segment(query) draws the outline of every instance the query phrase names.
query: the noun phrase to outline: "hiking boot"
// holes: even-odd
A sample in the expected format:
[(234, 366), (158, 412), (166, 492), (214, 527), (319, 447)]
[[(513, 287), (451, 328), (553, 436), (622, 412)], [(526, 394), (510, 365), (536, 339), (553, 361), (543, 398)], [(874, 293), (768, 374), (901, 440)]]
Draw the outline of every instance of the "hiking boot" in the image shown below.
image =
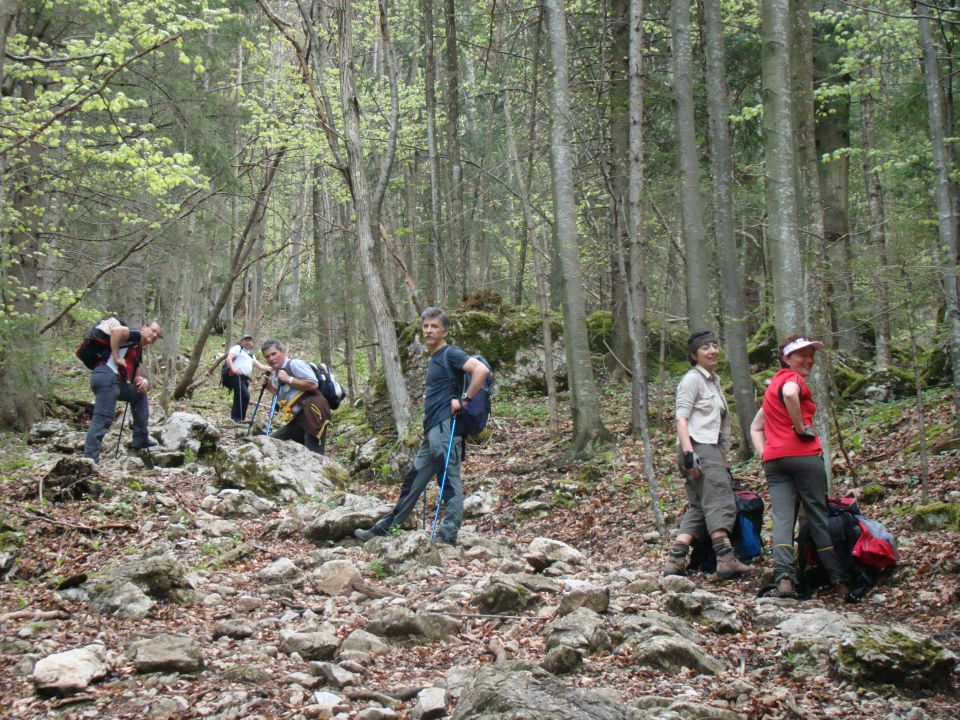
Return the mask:
[(849, 587), (846, 582), (841, 581), (834, 584), (834, 588), (836, 592), (838, 598), (847, 602), (854, 602), (855, 600), (848, 598), (850, 592)]
[(436, 535), (435, 537), (431, 539), (431, 543), (435, 544), (439, 544), (446, 545), (452, 547), (457, 547), (457, 541), (449, 539), (440, 535)]
[(662, 576), (672, 576), (670, 575), (682, 576), (686, 575), (687, 560), (686, 555), (679, 557), (672, 555), (668, 555), (664, 564), (662, 572)]
[(774, 596), (780, 598), (796, 599), (798, 597), (793, 580), (788, 577), (782, 577), (778, 582)]
[(743, 563), (737, 558), (735, 553), (731, 550), (717, 558), (717, 575), (722, 579), (732, 579), (751, 574), (754, 569)]
[(157, 442), (149, 438), (145, 441), (135, 441), (130, 444), (130, 448), (133, 450), (143, 450), (158, 446)]
[(355, 538), (365, 542), (377, 537), (385, 537), (389, 533), (380, 526), (375, 524), (375, 525), (368, 529), (359, 528), (355, 530), (353, 534)]

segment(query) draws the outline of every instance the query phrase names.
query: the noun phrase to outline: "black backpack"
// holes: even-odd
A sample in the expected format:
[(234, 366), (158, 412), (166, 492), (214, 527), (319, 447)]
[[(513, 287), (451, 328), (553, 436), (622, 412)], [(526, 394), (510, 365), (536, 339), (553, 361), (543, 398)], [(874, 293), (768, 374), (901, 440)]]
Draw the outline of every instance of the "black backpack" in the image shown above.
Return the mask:
[[(220, 385), (230, 391), (237, 391), (237, 382), (232, 379), (238, 376), (231, 372), (229, 366), (226, 361), (226, 356), (225, 356), (221, 367), (220, 376)], [(248, 352), (253, 358), (253, 354), (241, 347), (241, 352)]]
[(109, 332), (102, 328), (125, 326), (124, 321), (111, 317), (103, 319), (93, 326), (85, 335), (75, 352), (76, 357), (81, 360), (86, 367), (91, 370), (110, 358), (111, 352)]
[[(762, 498), (754, 491), (734, 491), (737, 513), (731, 539), (735, 554), (741, 562), (748, 563), (761, 554), (762, 550), (761, 530), (763, 526), (764, 506)], [(698, 538), (692, 549), (688, 569), (701, 571), (708, 574), (716, 571), (716, 557), (710, 537)]]
[(318, 389), (327, 401), (331, 410), (335, 410), (339, 408), (342, 402), (347, 396), (346, 392), (335, 379), (332, 373), (324, 363), (318, 363), (308, 362), (318, 382)]
[[(850, 575), (848, 600), (858, 601), (881, 580), (892, 573), (892, 568), (880, 568), (862, 562), (855, 557), (854, 550), (862, 531), (858, 517), (862, 517), (857, 501), (852, 498), (832, 498), (828, 499), (828, 527), (836, 556)], [(800, 528), (797, 538), (798, 590), (803, 595), (809, 595), (814, 589), (832, 584), (826, 572), (819, 562), (809, 523), (805, 522)]]
[[(494, 381), (491, 367), (488, 361), (480, 355), (473, 355), (472, 357), (482, 363), (489, 371), (482, 387), (461, 412), (457, 416), (457, 426), (463, 438), (477, 435), (485, 429), (491, 413), (491, 402), (490, 398)], [(450, 363), (447, 352), (445, 350), (443, 360), (445, 369), (458, 397), (465, 392), (471, 381), (471, 373), (460, 370), (454, 370)], [(457, 372), (462, 376), (462, 382), (458, 383), (457, 378)]]

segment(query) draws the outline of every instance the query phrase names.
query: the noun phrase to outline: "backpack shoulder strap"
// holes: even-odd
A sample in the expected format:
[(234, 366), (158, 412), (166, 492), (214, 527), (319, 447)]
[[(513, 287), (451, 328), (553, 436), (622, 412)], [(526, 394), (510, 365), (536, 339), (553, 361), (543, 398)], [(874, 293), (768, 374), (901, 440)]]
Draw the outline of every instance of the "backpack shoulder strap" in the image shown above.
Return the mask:
[[(443, 359), (443, 363), (449, 379), (456, 393), (461, 393), (456, 377), (456, 373), (450, 362), (447, 351), (451, 346), (447, 346), (443, 351), (444, 354)], [(466, 384), (466, 379), (465, 374), (461, 369), (460, 373), (464, 374), (464, 391)]]

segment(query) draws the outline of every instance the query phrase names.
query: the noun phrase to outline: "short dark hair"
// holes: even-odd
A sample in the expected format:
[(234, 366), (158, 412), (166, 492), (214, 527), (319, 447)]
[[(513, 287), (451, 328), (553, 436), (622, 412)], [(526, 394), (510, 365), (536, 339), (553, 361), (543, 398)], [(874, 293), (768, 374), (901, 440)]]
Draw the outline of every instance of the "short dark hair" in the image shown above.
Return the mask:
[(708, 342), (717, 342), (716, 335), (710, 330), (704, 329), (700, 329), (695, 331), (689, 336), (687, 346), (688, 356), (691, 366), (697, 366), (697, 361), (696, 357), (699, 347)]
[(432, 306), (426, 308), (421, 314), (421, 323), (428, 319), (439, 318), (441, 321), (445, 330), (449, 330), (450, 326), (450, 320), (444, 311), (438, 307)]
[(261, 352), (265, 353), (268, 349), (273, 348), (277, 349), (280, 352), (285, 352), (285, 347), (281, 341), (274, 339), (266, 339), (261, 345)]

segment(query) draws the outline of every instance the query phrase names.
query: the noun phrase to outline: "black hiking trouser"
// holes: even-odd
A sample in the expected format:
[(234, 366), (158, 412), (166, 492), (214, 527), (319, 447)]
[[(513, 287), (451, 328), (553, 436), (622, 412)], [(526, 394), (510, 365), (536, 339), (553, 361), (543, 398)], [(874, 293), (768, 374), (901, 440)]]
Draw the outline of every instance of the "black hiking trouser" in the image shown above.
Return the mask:
[(243, 375), (230, 376), (229, 381), (233, 394), (233, 399), (231, 411), (231, 419), (237, 422), (244, 422), (250, 399), (249, 387), (250, 377)]

